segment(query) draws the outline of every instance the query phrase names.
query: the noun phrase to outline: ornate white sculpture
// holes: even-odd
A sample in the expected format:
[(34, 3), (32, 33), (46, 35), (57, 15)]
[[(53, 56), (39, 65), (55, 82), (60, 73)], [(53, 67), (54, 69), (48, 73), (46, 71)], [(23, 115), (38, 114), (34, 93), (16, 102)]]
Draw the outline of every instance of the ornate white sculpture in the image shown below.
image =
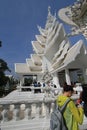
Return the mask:
[(72, 25), (73, 26), (71, 30), (71, 33), (67, 35), (70, 36), (77, 35), (81, 33), (82, 33), (85, 38), (87, 39), (87, 1), (85, 0), (77, 0), (77, 2), (76, 2), (72, 5), (65, 8), (59, 10), (58, 14), (60, 18), (61, 19), (66, 23)]

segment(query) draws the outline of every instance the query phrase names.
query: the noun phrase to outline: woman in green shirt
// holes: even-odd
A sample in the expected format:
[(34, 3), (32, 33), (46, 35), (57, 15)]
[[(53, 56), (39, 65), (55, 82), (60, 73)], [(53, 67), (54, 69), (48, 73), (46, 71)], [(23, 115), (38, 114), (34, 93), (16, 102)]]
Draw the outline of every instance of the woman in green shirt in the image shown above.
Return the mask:
[[(79, 130), (78, 124), (80, 124), (81, 125), (83, 121), (83, 117), (84, 113), (83, 115), (84, 111), (83, 113), (83, 108), (80, 104), (77, 108), (73, 100), (71, 99), (69, 103), (67, 105), (65, 110), (63, 114), (64, 116), (65, 122), (68, 129), (69, 130)], [(64, 106), (63, 105), (66, 101), (66, 100), (72, 96), (73, 90), (72, 86), (68, 85), (64, 86), (64, 89), (63, 94), (62, 94), (58, 96), (56, 102), (57, 100), (57, 105), (60, 107)]]

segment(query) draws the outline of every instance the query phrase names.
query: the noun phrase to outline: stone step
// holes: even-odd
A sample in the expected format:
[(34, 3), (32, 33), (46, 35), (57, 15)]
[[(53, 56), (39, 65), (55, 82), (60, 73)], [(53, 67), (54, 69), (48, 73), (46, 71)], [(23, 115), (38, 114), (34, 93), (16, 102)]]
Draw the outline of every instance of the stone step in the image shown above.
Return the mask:
[[(0, 130), (49, 130), (50, 124), (50, 119), (48, 118), (43, 117), (45, 118), (35, 118), (31, 120), (23, 119), (25, 120), (15, 121), (11, 121), (5, 122), (0, 124), (0, 128), (2, 128)], [(86, 130), (87, 128), (87, 118), (85, 117), (84, 116), (84, 121), (82, 125), (79, 126), (80, 130)]]
[(49, 119), (44, 118), (42, 119), (38, 119), (26, 120), (16, 121), (12, 121), (1, 123), (1, 130), (47, 130), (49, 127)]

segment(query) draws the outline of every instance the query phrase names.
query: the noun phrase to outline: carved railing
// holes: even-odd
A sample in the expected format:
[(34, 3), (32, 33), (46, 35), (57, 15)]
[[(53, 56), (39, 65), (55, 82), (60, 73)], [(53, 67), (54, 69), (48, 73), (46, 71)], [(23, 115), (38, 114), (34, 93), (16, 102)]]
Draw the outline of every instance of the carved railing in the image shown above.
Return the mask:
[[(62, 89), (57, 89), (59, 88), (53, 89), (55, 88), (51, 89), (51, 93), (49, 87), (46, 88), (42, 90), (45, 90), (45, 94), (44, 94), (43, 98), (40, 99), (39, 96), (38, 97), (37, 99), (36, 97), (36, 100), (31, 99), (31, 100), (26, 99), (26, 100), (21, 99), (20, 101), (16, 100), (11, 100), (11, 99), (9, 100), (5, 98), (4, 100), (0, 101), (0, 120), (1, 124), (8, 122), (26, 121), (34, 119), (38, 120), (36, 119), (40, 119), (39, 120), (46, 118), (49, 122), (51, 112), (52, 112), (55, 107), (55, 102), (56, 94), (55, 96), (54, 91), (58, 90), (59, 93)], [(78, 98), (78, 94), (71, 97), (74, 99), (74, 100)], [(18, 90), (19, 95), (21, 95), (22, 92)], [(33, 90), (36, 89), (34, 86)], [(40, 94), (36, 94), (36, 95), (39, 95)]]
[[(45, 91), (44, 97), (41, 99), (40, 100), (38, 95), (36, 100), (34, 100), (32, 99), (28, 101), (27, 99), (25, 100), (22, 96), (20, 101), (13, 100), (6, 98), (0, 102), (0, 120), (1, 122), (5, 122), (13, 120), (14, 121), (26, 119), (38, 118), (49, 117), (50, 115), (50, 114), (54, 108), (55, 106), (55, 98), (56, 98), (54, 90), (55, 91), (59, 92), (63, 90), (61, 88), (59, 89), (57, 88), (53, 89), (55, 88), (51, 89), (51, 88), (47, 87), (45, 89), (44, 87), (43, 90), (44, 91)], [(32, 93), (34, 92), (34, 89), (42, 89), (42, 88), (41, 87), (36, 87), (38, 88), (32, 87), (26, 87), (28, 88), (32, 88), (31, 94)], [(21, 97), (21, 91), (18, 90), (18, 93)], [(21, 88), (23, 88), (22, 86)], [(50, 88), (51, 90), (50, 92)], [(74, 97), (75, 99), (75, 96)], [(77, 96), (76, 97), (77, 99)]]
[(39, 118), (48, 117), (50, 116), (50, 114), (54, 108), (54, 101), (50, 102), (49, 100), (49, 102), (45, 101), (47, 102), (37, 101), (35, 102), (30, 102), (32, 103), (28, 102), (18, 102), (14, 103), (16, 102), (12, 103), (10, 102), (3, 104), (0, 105), (0, 120), (1, 122), (14, 121), (23, 120), (27, 120), (35, 118)]

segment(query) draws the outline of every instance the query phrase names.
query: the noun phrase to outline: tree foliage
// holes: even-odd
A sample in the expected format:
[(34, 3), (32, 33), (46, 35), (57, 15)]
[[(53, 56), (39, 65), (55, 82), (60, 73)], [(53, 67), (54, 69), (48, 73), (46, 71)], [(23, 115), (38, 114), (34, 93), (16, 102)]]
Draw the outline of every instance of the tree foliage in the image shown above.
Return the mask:
[(2, 45), (2, 41), (0, 41), (0, 48)]
[(5, 77), (5, 71), (7, 71), (11, 72), (8, 66), (7, 67), (7, 63), (2, 59), (0, 59), (0, 86), (6, 85), (6, 84), (9, 79), (6, 75)]

